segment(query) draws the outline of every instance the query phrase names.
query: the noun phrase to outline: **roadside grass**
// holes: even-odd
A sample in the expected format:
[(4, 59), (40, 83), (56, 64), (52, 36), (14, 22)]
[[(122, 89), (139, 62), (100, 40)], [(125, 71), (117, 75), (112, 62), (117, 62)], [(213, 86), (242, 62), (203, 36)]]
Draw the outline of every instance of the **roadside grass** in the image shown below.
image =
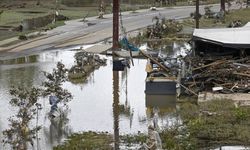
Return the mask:
[[(18, 26), (21, 22), (21, 21), (25, 19), (29, 19), (44, 16), (50, 14), (51, 14), (55, 11), (54, 10), (45, 8), (38, 8), (34, 9), (30, 8), (26, 8), (24, 9), (6, 10), (4, 10), (4, 11), (0, 18), (0, 26)], [(61, 14), (67, 17), (71, 20), (71, 19), (75, 19), (82, 18), (86, 16), (88, 17), (95, 16), (99, 13), (98, 12), (97, 8), (93, 7), (70, 7), (72, 8), (68, 8), (60, 10), (59, 9), (59, 14)]]
[(84, 17), (88, 17), (97, 16), (98, 14), (98, 7), (68, 7), (65, 9), (59, 10), (59, 14), (61, 14), (67, 17), (71, 20), (72, 19), (79, 19)]
[[(21, 21), (25, 19), (29, 19), (33, 18), (47, 15), (49, 12), (49, 10), (39, 9), (31, 10), (33, 9), (17, 9), (13, 10), (4, 10), (4, 11), (0, 17), (0, 25), (3, 26), (18, 26), (21, 22)], [(30, 12), (39, 12), (37, 13), (28, 13)]]
[[(226, 16), (224, 20), (222, 21), (221, 21), (214, 19), (205, 19), (203, 16), (200, 20), (200, 28), (209, 28), (222, 27), (226, 27), (233, 21), (237, 20), (241, 20), (241, 21), (243, 25), (250, 21), (250, 8), (243, 8), (245, 9), (236, 10), (232, 10), (228, 13), (226, 13)], [(195, 20), (190, 18), (188, 19), (183, 20), (183, 23), (184, 27), (188, 27), (195, 28)]]
[(49, 24), (46, 26), (38, 29), (46, 30), (50, 30), (57, 27), (65, 25), (64, 21), (57, 21), (54, 23)]
[(12, 37), (13, 37), (17, 36), (19, 32), (14, 32), (10, 31), (0, 30), (0, 41), (11, 38)]
[(243, 24), (245, 24), (250, 21), (250, 8), (244, 8), (246, 9), (234, 10), (230, 11), (229, 15), (226, 16), (225, 21), (227, 23), (229, 23), (235, 20), (241, 20)]

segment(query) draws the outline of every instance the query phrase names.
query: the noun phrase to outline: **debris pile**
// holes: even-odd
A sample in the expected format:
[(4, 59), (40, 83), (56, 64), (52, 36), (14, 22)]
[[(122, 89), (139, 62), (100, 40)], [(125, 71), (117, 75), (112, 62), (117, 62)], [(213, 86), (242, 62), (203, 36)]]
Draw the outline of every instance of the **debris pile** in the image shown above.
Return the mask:
[(78, 79), (86, 77), (87, 75), (95, 69), (100, 68), (98, 67), (106, 65), (106, 59), (101, 59), (99, 55), (97, 55), (83, 51), (79, 52), (78, 51), (75, 55), (76, 65), (72, 66), (70, 70), (68, 75), (69, 79)]
[(214, 12), (211, 10), (212, 6), (205, 6), (204, 9), (205, 12), (204, 17), (208, 19), (209, 18), (214, 18), (214, 14), (215, 16), (216, 12)]
[(231, 22), (228, 26), (230, 28), (242, 27), (242, 25), (243, 25), (241, 20), (235, 20)]
[(212, 6), (205, 6), (204, 9), (205, 12), (204, 17), (206, 19), (216, 19), (218, 21), (223, 21), (225, 17), (225, 12), (222, 10), (218, 11), (220, 12), (215, 12), (211, 10)]
[[(195, 93), (206, 91), (210, 91), (224, 93), (250, 93), (250, 57), (240, 58), (226, 58), (228, 57), (220, 58), (222, 57), (214, 58), (193, 57), (189, 59), (189, 65), (191, 74), (183, 80), (183, 84)], [(194, 93), (190, 93), (190, 91), (185, 91), (186, 94), (192, 95)]]
[(169, 35), (170, 34), (174, 34), (178, 32), (182, 31), (183, 27), (179, 22), (173, 19), (168, 19), (168, 20), (165, 18), (160, 19), (160, 18), (156, 16), (152, 19), (157, 21), (156, 22), (153, 26), (147, 28), (146, 33), (146, 37), (150, 39), (160, 39), (165, 37)]

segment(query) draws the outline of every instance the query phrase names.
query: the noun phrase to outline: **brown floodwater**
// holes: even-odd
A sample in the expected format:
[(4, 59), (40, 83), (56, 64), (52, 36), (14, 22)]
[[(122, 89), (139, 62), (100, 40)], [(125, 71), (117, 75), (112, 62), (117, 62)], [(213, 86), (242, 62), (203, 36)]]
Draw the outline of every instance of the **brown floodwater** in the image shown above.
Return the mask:
[[(114, 134), (116, 139), (119, 135), (126, 134), (135, 134), (139, 132), (147, 133), (147, 125), (152, 124), (153, 116), (153, 107), (159, 107), (158, 122), (160, 127), (169, 125), (177, 119), (174, 113), (176, 109), (175, 103), (162, 103), (161, 99), (166, 101), (171, 99), (171, 97), (151, 97), (147, 100), (144, 92), (146, 73), (145, 71), (146, 59), (134, 59), (134, 66), (122, 72), (112, 72), (112, 57), (102, 55), (100, 56), (107, 59), (107, 65), (103, 66), (91, 73), (85, 82), (81, 83), (76, 83), (68, 82), (64, 83), (63, 87), (69, 90), (73, 96), (73, 100), (69, 102), (69, 110), (67, 114), (67, 118), (64, 117), (63, 124), (59, 125), (50, 121), (47, 117), (50, 107), (48, 98), (44, 98), (40, 99), (43, 109), (39, 112), (38, 119), (38, 123), (42, 128), (39, 133), (39, 141), (34, 148), (39, 149), (49, 149), (61, 142), (71, 133), (85, 131), (104, 131)], [(42, 71), (50, 72), (56, 67), (56, 63), (60, 61), (65, 64), (68, 69), (74, 64), (74, 55), (77, 51), (65, 50), (54, 50), (56, 51), (44, 52), (39, 54), (1, 61), (0, 62), (0, 132), (8, 128), (8, 118), (16, 113), (16, 108), (11, 107), (9, 104), (11, 97), (8, 91), (12, 85), (19, 85), (28, 87), (35, 86), (40, 86), (44, 78)], [(0, 149), (7, 149), (2, 144), (1, 144)], [(35, 126), (36, 118), (31, 126)], [(4, 137), (0, 134), (0, 141)], [(156, 99), (155, 103), (152, 99)]]

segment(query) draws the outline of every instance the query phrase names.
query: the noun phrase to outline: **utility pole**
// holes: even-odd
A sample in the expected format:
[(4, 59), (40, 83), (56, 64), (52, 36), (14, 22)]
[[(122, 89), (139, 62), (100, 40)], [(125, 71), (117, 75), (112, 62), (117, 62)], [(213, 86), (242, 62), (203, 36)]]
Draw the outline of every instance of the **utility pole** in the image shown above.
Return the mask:
[(221, 10), (225, 12), (225, 0), (221, 0)]
[(119, 108), (119, 72), (117, 71), (113, 71), (113, 117), (114, 125), (113, 123), (114, 135), (114, 150), (119, 150), (119, 142), (120, 144), (119, 137), (119, 113), (120, 115)]
[(113, 51), (118, 50), (119, 46), (119, 40), (118, 42), (119, 38), (119, 0), (113, 0), (113, 48), (112, 46)]
[(195, 14), (196, 26), (197, 30), (199, 27), (199, 16), (200, 18), (199, 13), (199, 0), (196, 0), (196, 13)]

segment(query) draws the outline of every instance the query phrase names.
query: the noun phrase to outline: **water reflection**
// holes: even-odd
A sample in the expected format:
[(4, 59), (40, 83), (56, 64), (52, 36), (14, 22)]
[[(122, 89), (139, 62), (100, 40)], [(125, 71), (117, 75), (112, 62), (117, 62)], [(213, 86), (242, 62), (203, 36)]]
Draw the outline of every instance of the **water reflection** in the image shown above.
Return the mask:
[(62, 108), (58, 110), (60, 114), (60, 116), (54, 118), (50, 118), (50, 123), (49, 128), (44, 127), (44, 132), (47, 138), (47, 140), (49, 143), (49, 145), (54, 146), (60, 143), (63, 139), (67, 138), (71, 133), (72, 135), (72, 130), (69, 124), (68, 113), (71, 111), (67, 108), (63, 109)]
[(152, 95), (146, 94), (146, 107), (149, 108), (157, 107), (162, 109), (169, 110), (175, 109), (176, 105), (176, 95)]
[(117, 150), (119, 149), (119, 72), (117, 71), (113, 71), (113, 111), (114, 127), (114, 141), (115, 139), (114, 145), (114, 149)]
[(30, 56), (19, 57), (17, 58), (4, 60), (0, 60), (0, 65), (9, 65), (18, 64), (33, 63), (38, 62), (39, 55), (32, 55)]
[(34, 80), (30, 80), (35, 78), (33, 77), (35, 76), (39, 76), (39, 72), (37, 71), (36, 66), (32, 66), (28, 68), (22, 67), (24, 68), (20, 68), (7, 70), (0, 74), (1, 78), (6, 79), (0, 84), (6, 84), (8, 87), (9, 88), (12, 86), (16, 86), (18, 85), (22, 87), (30, 87), (34, 85), (35, 85)]
[(133, 119), (134, 111), (131, 107), (131, 106), (128, 100), (128, 78), (129, 68), (125, 68), (125, 69), (121, 74), (121, 91), (125, 93), (125, 100), (124, 104), (119, 104), (120, 115), (124, 115), (122, 116), (129, 118), (130, 122), (130, 128), (132, 128)]
[[(115, 75), (113, 78), (112, 65), (112, 57), (100, 56), (108, 59), (107, 66), (101, 67), (93, 72), (84, 83), (75, 84), (70, 82), (67, 82), (62, 86), (71, 92), (74, 98), (69, 104), (71, 111), (68, 115), (68, 120), (61, 122), (66, 122), (64, 127), (59, 128), (60, 124), (55, 124), (48, 119), (44, 119), (50, 109), (50, 106), (48, 100), (42, 99), (43, 103), (43, 109), (39, 118), (39, 125), (42, 125), (43, 129), (39, 134), (41, 149), (51, 150), (52, 146), (65, 138), (69, 132), (64, 131), (64, 128), (69, 128), (76, 132), (88, 131), (105, 132), (113, 133), (114, 131), (119, 134), (132, 134), (147, 131), (147, 116), (145, 106), (145, 96), (144, 91), (146, 74), (145, 69), (146, 60), (140, 59), (134, 59), (134, 66), (128, 70)], [(38, 54), (37, 62), (11, 65), (0, 65), (0, 106), (7, 106), (0, 109), (0, 132), (8, 128), (8, 123), (7, 118), (13, 114), (16, 110), (9, 106), (9, 100), (11, 97), (8, 92), (11, 85), (20, 83), (27, 86), (33, 85), (38, 87), (44, 79), (43, 76), (42, 71), (51, 72), (59, 60), (69, 69), (74, 63), (74, 57), (75, 51), (51, 51)], [(114, 89), (116, 90), (118, 99), (114, 99)], [(0, 144), (0, 149), (4, 149), (1, 142)], [(119, 79), (113, 80), (116, 75)], [(2, 134), (0, 134), (0, 140), (2, 140)], [(116, 85), (114, 88), (114, 80)], [(161, 111), (159, 115), (161, 118)]]
[(147, 113), (147, 117), (149, 121), (149, 124), (153, 126), (157, 129), (161, 129), (163, 127), (168, 127), (172, 125), (176, 120), (176, 95), (150, 95), (146, 94), (146, 101)]

